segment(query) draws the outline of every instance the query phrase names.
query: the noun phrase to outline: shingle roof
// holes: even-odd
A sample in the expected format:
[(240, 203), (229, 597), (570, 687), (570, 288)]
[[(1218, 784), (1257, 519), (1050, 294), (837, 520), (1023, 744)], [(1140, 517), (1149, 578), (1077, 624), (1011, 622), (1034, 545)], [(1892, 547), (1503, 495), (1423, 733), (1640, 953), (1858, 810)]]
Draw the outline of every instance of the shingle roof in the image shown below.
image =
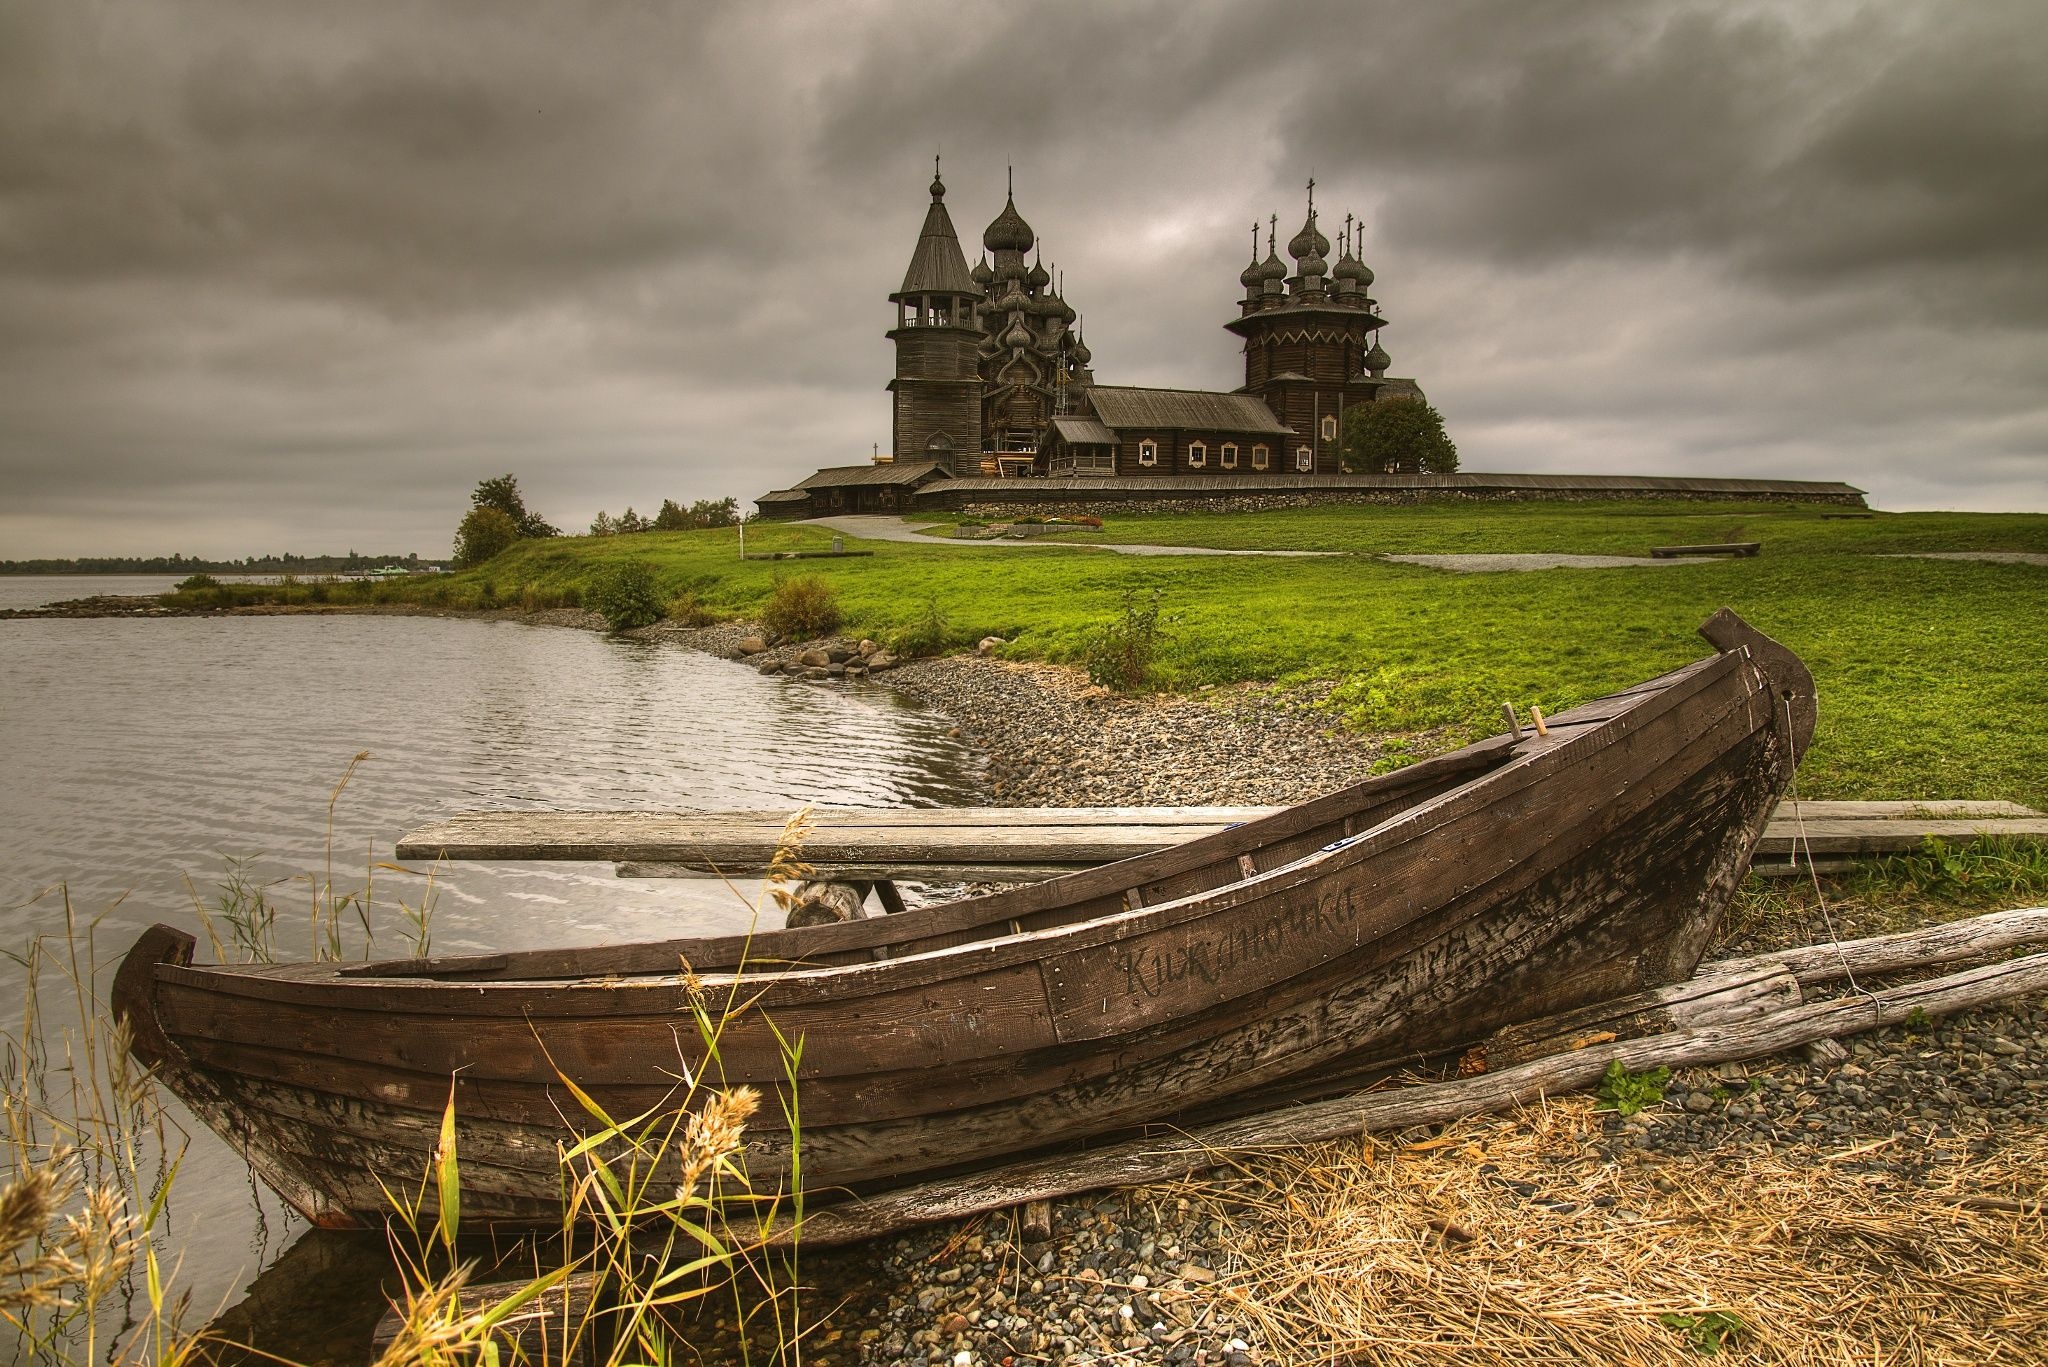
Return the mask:
[(798, 482), (792, 490), (798, 490), (869, 485), (903, 485), (914, 484), (931, 475), (946, 476), (942, 468), (937, 462), (894, 462), (888, 463), (824, 468)]
[(773, 490), (754, 499), (755, 504), (809, 502), (809, 496), (805, 491), (797, 489)]
[(935, 192), (899, 294), (946, 293), (980, 295), (982, 291), (969, 272), (962, 249), (942, 199), (943, 189), (934, 181)]
[(1253, 396), (1213, 392), (1098, 386), (1088, 390), (1089, 402), (1104, 425), (1117, 430), (1138, 428), (1218, 431), (1222, 432), (1284, 434), (1293, 430), (1278, 420), (1263, 401)]
[(1058, 416), (1050, 419), (1050, 425), (1062, 439), (1071, 444), (1115, 445), (1117, 441), (1115, 434), (1101, 422), (1094, 418), (1069, 416)]

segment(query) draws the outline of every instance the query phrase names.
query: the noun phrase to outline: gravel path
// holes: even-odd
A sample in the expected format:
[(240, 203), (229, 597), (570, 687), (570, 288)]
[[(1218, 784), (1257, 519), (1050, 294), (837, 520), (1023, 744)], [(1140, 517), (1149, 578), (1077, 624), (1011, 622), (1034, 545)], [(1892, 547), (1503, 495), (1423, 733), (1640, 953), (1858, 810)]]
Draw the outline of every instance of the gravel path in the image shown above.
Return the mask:
[(1679, 558), (1663, 559), (1648, 557), (1553, 553), (1471, 553), (1467, 554), (1386, 554), (1377, 558), (1393, 562), (1420, 565), (1456, 572), (1493, 572), (1526, 571), (1560, 568), (1668, 567), (1690, 562)]
[(861, 538), (929, 545), (1012, 549), (1085, 548), (1138, 556), (1180, 556), (1185, 555), (1286, 557), (1317, 557), (1344, 554), (1336, 551), (1231, 549), (1137, 544), (1123, 544), (1067, 539), (1052, 540), (1025, 538), (960, 539), (930, 536), (916, 529), (921, 526), (900, 517), (852, 515), (808, 519), (807, 523)]
[[(1262, 1339), (1249, 1316), (1218, 1288), (1267, 1258), (1256, 1219), (1171, 1184), (1057, 1201), (1050, 1243), (1025, 1245), (1013, 1211), (807, 1259), (821, 1289), (809, 1313), (840, 1306), (806, 1356), (813, 1363), (1073, 1364), (1162, 1363), (1207, 1367), (1325, 1360), (1313, 1348)], [(1840, 1165), (1910, 1190), (1939, 1180), (1944, 1162), (1989, 1151), (2016, 1127), (2048, 1127), (2048, 1003), (2033, 1000), (1852, 1039), (1842, 1055), (1823, 1047), (1743, 1064), (1680, 1071), (1659, 1104), (1633, 1116), (1602, 1115), (1582, 1138), (1581, 1161), (1651, 1167), (1660, 1186), (1764, 1153)], [(1379, 753), (1369, 741), (1334, 733), (1306, 694), (1224, 688), (1185, 697), (1121, 699), (1065, 668), (955, 657), (904, 664), (885, 676), (890, 686), (947, 713), (987, 757), (988, 800), (1009, 805), (1245, 804), (1296, 802), (1366, 776)], [(1717, 953), (1749, 953), (1781, 941), (1821, 940), (1826, 929), (1793, 921), (1732, 940)], [(682, 642), (730, 651), (737, 627), (674, 633)], [(1256, 1181), (1219, 1168), (1205, 1182), (1212, 1192)], [(1397, 1140), (1424, 1142), (1421, 1129)]]
[(1314, 557), (1345, 555), (1368, 555), (1375, 559), (1462, 572), (1522, 571), (1561, 568), (1664, 567), (1686, 562), (1647, 557), (1548, 553), (1460, 554), (1386, 554), (1317, 550), (1258, 550), (1113, 543), (1066, 539), (1053, 540), (996, 538), (987, 540), (934, 537), (918, 530), (919, 525), (899, 517), (862, 515), (818, 518), (808, 522), (849, 536), (915, 544), (1040, 550), (1050, 546), (1079, 547), (1140, 556), (1210, 555), (1215, 556)]
[(2048, 566), (2048, 553), (1993, 551), (1956, 551), (1952, 552), (1921, 552), (1890, 554), (1880, 558), (1918, 558)]

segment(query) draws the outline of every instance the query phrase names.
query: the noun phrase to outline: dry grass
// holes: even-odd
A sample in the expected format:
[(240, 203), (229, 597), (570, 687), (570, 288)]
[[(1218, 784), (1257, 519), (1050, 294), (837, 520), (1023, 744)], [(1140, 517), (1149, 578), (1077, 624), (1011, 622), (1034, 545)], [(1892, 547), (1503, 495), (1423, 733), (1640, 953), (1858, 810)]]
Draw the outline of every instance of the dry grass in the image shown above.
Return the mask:
[(1592, 1102), (1578, 1098), (1506, 1117), (1470, 1121), (1405, 1149), (1352, 1141), (1259, 1161), (1238, 1177), (1186, 1192), (1216, 1206), (1235, 1233), (1235, 1271), (1186, 1293), (1224, 1319), (1258, 1325), (1282, 1361), (1375, 1364), (1689, 1363), (1717, 1351), (1743, 1363), (1973, 1363), (2048, 1361), (2048, 1129), (2005, 1130), (1990, 1157), (1969, 1157), (1968, 1136), (1936, 1142), (1949, 1156), (1926, 1185), (1908, 1186), (1888, 1175), (1858, 1170), (1858, 1148), (1795, 1161), (1759, 1150), (1662, 1164), (1618, 1165), (1587, 1156)]

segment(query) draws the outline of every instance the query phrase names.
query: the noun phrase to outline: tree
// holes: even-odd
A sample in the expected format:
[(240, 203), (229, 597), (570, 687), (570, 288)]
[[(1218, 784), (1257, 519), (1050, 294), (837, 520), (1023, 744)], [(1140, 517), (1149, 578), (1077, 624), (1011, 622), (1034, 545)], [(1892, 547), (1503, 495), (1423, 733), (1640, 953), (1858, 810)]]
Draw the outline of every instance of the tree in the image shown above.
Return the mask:
[(718, 501), (702, 500), (693, 503), (689, 512), (691, 523), (696, 526), (710, 528), (736, 525), (739, 519), (738, 501), (731, 496)]
[(616, 521), (615, 530), (622, 534), (630, 534), (648, 530), (649, 524), (629, 505)]
[(480, 505), (472, 508), (459, 525), (454, 546), (454, 560), (458, 568), (480, 564), (495, 557), (521, 538), (518, 524), (513, 517), (498, 506)]
[(659, 531), (676, 531), (686, 529), (692, 525), (690, 516), (673, 499), (664, 499), (659, 511), (651, 525), (651, 529)]
[(1344, 469), (1354, 473), (1452, 473), (1458, 468), (1457, 449), (1446, 433), (1442, 414), (1421, 398), (1403, 396), (1359, 405), (1347, 411), (1342, 442)]
[(507, 474), (481, 481), (472, 495), (473, 506), (479, 508), (494, 508), (504, 513), (514, 521), (519, 536), (539, 538), (560, 535), (559, 530), (526, 508), (515, 476)]
[(617, 526), (607, 512), (600, 510), (590, 525), (588, 535), (595, 536), (608, 536), (614, 534), (617, 530)]

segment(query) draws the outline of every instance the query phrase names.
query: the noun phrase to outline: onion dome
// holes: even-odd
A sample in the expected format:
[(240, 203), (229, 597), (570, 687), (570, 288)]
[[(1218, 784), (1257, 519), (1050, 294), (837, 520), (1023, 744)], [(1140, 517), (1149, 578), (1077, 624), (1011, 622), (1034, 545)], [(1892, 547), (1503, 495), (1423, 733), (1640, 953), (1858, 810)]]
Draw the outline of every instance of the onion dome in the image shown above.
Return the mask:
[(1029, 301), (1028, 312), (1034, 316), (1045, 317), (1058, 317), (1063, 307), (1061, 301), (1048, 294), (1034, 297)]
[(1326, 257), (1330, 246), (1329, 240), (1317, 229), (1315, 212), (1311, 209), (1302, 229), (1289, 243), (1290, 254), (1298, 261), (1312, 254), (1319, 258)]
[(1335, 280), (1357, 282), (1365, 269), (1362, 263), (1352, 256), (1348, 248), (1336, 264), (1331, 273)]
[(1071, 326), (1077, 319), (1076, 311), (1061, 298), (1054, 296), (1058, 306), (1058, 315), (1063, 323)]
[(1027, 283), (1035, 290), (1041, 290), (1051, 283), (1051, 277), (1042, 264), (1034, 262), (1026, 276)]
[(998, 301), (996, 305), (997, 310), (1003, 312), (1023, 312), (1029, 309), (1031, 301), (1013, 282), (1010, 288)]
[(989, 225), (984, 234), (984, 245), (990, 252), (1013, 251), (1021, 253), (1031, 249), (1035, 241), (1033, 230), (1017, 211), (1012, 198), (1007, 199), (1004, 209)]
[(995, 277), (984, 253), (983, 258), (970, 270), (970, 274), (977, 284), (981, 285), (985, 289)]
[(1013, 322), (1002, 338), (1002, 345), (1014, 349), (1029, 347), (1033, 340), (1032, 332), (1021, 322)]
[(1092, 359), (1092, 354), (1085, 341), (1077, 340), (1070, 354), (1075, 363), (1082, 366), (1088, 365)]
[(1240, 275), (1240, 284), (1248, 290), (1256, 289), (1260, 284), (1263, 278), (1261, 265), (1255, 254), (1251, 262)]
[(1391, 366), (1391, 357), (1376, 340), (1364, 359), (1365, 368), (1376, 377)]
[(1272, 249), (1269, 242), (1269, 253), (1264, 262), (1259, 265), (1260, 278), (1268, 282), (1284, 281), (1288, 273), (1286, 266)]
[(1305, 283), (1312, 278), (1319, 283), (1329, 270), (1328, 264), (1321, 254), (1313, 252), (1299, 259), (1299, 272)]
[(1358, 265), (1356, 277), (1362, 290), (1371, 286), (1375, 277), (1373, 271), (1361, 261)]

